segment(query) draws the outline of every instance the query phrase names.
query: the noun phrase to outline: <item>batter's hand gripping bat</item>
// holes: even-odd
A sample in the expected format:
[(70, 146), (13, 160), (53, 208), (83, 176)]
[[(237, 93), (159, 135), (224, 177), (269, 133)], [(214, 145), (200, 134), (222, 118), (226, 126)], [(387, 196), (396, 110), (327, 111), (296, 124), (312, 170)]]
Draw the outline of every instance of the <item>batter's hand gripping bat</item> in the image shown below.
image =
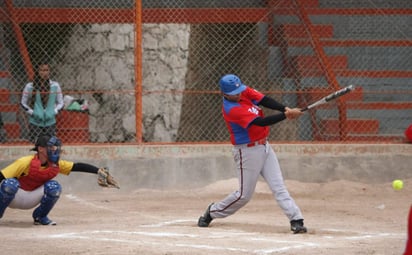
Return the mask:
[(304, 112), (320, 105), (324, 104), (328, 102), (344, 95), (354, 90), (354, 86), (353, 85), (349, 85), (349, 86), (334, 92), (311, 104), (300, 110), (303, 112)]

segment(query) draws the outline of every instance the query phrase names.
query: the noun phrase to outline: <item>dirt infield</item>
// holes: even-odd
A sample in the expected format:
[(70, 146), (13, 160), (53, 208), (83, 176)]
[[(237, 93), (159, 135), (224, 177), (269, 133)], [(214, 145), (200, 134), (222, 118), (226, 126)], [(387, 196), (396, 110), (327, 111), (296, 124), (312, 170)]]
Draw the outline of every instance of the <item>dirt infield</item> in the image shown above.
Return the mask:
[(250, 203), (236, 214), (230, 217), (213, 221), (210, 228), (200, 228), (196, 226), (197, 220), (209, 203), (221, 199), (236, 187), (236, 179), (231, 179), (217, 182), (199, 189), (159, 190), (137, 189), (131, 192), (109, 189), (87, 192), (64, 192), (49, 217), (58, 222), (58, 226), (32, 226), (31, 211), (8, 209), (0, 222), (2, 237), (2, 254), (26, 255), (47, 254), (224, 254), (360, 254), (402, 254), (405, 245), (407, 216), (411, 202), (412, 180), (405, 180), (405, 188), (400, 191), (393, 191), (389, 183), (377, 184), (367, 184), (343, 181), (324, 183), (304, 183), (293, 181), (286, 181), (289, 190), (303, 211), (309, 233), (300, 235), (290, 234), (288, 221), (276, 204), (265, 183), (259, 182), (256, 192)]

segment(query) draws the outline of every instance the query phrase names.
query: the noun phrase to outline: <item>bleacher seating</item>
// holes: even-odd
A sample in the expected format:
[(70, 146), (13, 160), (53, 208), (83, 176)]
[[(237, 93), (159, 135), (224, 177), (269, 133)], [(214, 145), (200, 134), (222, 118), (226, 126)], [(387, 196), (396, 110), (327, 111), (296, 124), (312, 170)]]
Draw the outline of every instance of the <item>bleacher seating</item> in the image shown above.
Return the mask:
[[(354, 2), (354, 6), (350, 6), (347, 0), (345, 7), (336, 8), (336, 2), (320, 1), (297, 1), (304, 5), (286, 5), (283, 1), (269, 1), (273, 8), (288, 8), (288, 15), (279, 15), (274, 19), (270, 21), (268, 43), (275, 48), (280, 48), (279, 53), (276, 57), (281, 58), (286, 67), (287, 85), (292, 77), (295, 81), (295, 89), (305, 91), (299, 101), (312, 102), (336, 90), (328, 80), (328, 75), (336, 79), (337, 83), (342, 87), (352, 84), (358, 87), (357, 91), (342, 101), (346, 116), (346, 123), (341, 124), (337, 117), (333, 118), (330, 116), (337, 116), (336, 104), (323, 106), (312, 111), (313, 118), (307, 118), (312, 122), (313, 128), (312, 140), (341, 140), (339, 129), (345, 126), (347, 134), (344, 139), (348, 141), (403, 141), (403, 129), (408, 123), (398, 120), (392, 120), (387, 117), (390, 110), (394, 110), (412, 116), (412, 102), (405, 100), (405, 95), (399, 94), (394, 94), (388, 99), (373, 95), (383, 84), (388, 88), (388, 80), (394, 83), (393, 90), (400, 89), (406, 90), (408, 86), (406, 79), (412, 79), (412, 71), (404, 63), (411, 63), (410, 54), (403, 54), (412, 43), (410, 39), (402, 39), (402, 33), (392, 28), (396, 26), (404, 27), (404, 20), (398, 16), (383, 15), (394, 11), (382, 9), (377, 10), (369, 9), (365, 10), (365, 14), (359, 13), (358, 3)], [(300, 16), (299, 7), (304, 7), (310, 19), (311, 24), (305, 24), (305, 18)], [(322, 53), (326, 55), (325, 59), (330, 66), (330, 71), (321, 64)], [(382, 29), (387, 29), (390, 38), (380, 38)], [(323, 52), (318, 52), (313, 42), (321, 44)], [(393, 126), (385, 125), (388, 121), (396, 122)], [(355, 16), (350, 10), (356, 10)], [(313, 30), (306, 29), (311, 25)], [(352, 27), (347, 26), (352, 23)]]

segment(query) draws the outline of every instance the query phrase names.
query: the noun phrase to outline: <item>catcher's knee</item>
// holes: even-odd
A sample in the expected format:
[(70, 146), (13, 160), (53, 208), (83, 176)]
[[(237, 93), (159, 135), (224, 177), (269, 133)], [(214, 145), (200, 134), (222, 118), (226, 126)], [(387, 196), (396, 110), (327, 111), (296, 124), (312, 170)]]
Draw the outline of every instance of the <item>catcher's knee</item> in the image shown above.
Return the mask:
[(60, 196), (62, 189), (61, 185), (56, 181), (54, 180), (50, 180), (44, 184), (44, 194), (48, 195), (49, 196), (57, 198)]
[(0, 186), (0, 192), (2, 196), (14, 196), (17, 192), (20, 186), (19, 182), (17, 179), (13, 178), (7, 178), (9, 179), (4, 179)]
[(13, 200), (19, 188), (19, 182), (17, 179), (13, 178), (7, 178), (9, 179), (4, 179), (0, 184), (0, 218), (2, 218), (4, 212), (9, 205)]

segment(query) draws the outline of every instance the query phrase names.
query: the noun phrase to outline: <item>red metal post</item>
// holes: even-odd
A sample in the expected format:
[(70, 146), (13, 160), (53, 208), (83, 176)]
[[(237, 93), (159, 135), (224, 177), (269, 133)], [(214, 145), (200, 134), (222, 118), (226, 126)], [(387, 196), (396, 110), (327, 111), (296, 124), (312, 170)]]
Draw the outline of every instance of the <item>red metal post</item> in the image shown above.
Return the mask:
[(30, 58), (29, 53), (27, 49), (22, 31), (19, 25), (19, 21), (15, 12), (15, 8), (13, 6), (12, 0), (5, 0), (5, 5), (6, 9), (10, 15), (10, 21), (12, 25), (16, 38), (22, 57), (26, 72), (29, 79), (32, 80), (34, 76), (34, 72), (32, 64)]
[(142, 126), (143, 124), (142, 99), (143, 96), (142, 91), (142, 31), (142, 5), (141, 0), (135, 0), (135, 16), (136, 14), (135, 21), (135, 108), (136, 130), (136, 142), (140, 144), (143, 142)]

